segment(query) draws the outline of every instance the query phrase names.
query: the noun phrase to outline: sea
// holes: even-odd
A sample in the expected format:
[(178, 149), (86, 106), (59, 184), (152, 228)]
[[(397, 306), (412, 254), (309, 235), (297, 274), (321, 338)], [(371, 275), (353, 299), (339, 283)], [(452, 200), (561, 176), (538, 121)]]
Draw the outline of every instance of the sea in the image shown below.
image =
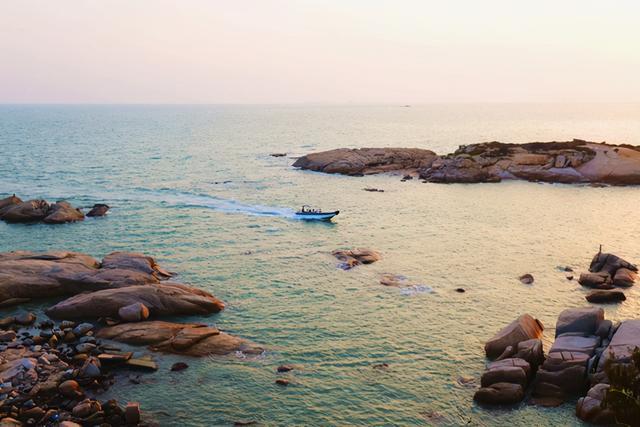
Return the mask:
[[(294, 159), (307, 153), (343, 147), (419, 147), (442, 154), (454, 151), (459, 145), (486, 141), (521, 142), (581, 139), (640, 145), (640, 104), (433, 104), (410, 106), (383, 105), (0, 105), (0, 198), (14, 193), (25, 199), (67, 200), (80, 208), (103, 202), (113, 207), (107, 216), (64, 225), (0, 224), (0, 251), (76, 250), (100, 258), (113, 251), (134, 251), (152, 255), (180, 281), (208, 290), (226, 303), (226, 310), (216, 315), (173, 318), (169, 320), (205, 322), (266, 347), (264, 355), (193, 358), (154, 354), (161, 368), (133, 383), (126, 372), (104, 397), (139, 402), (146, 416), (163, 426), (223, 426), (251, 420), (268, 426), (465, 426), (578, 426), (574, 400), (557, 408), (541, 408), (524, 403), (513, 408), (487, 409), (474, 404), (473, 395), (485, 366), (484, 342), (522, 313), (530, 313), (545, 325), (545, 350), (553, 340), (555, 320), (562, 309), (586, 306), (586, 291), (562, 269), (585, 271), (600, 246), (633, 262), (640, 261), (640, 188), (510, 182), (479, 184), (431, 184), (416, 179), (404, 182), (396, 175), (349, 177), (293, 169)], [(331, 253), (333, 249), (369, 248), (382, 252), (382, 261), (344, 271)], [(627, 302), (603, 306), (610, 320), (639, 317), (640, 285), (627, 291)], [(303, 204), (341, 212), (330, 224), (297, 221), (294, 212)], [(36, 300), (19, 308), (0, 310), (0, 317), (25, 309), (39, 314), (56, 300)], [(379, 283), (383, 274), (401, 275), (406, 286), (386, 287)], [(534, 284), (524, 285), (517, 279), (526, 272), (535, 276)], [(171, 364), (185, 360), (190, 368), (171, 373)], [(281, 363), (296, 367), (286, 375), (275, 373)], [(290, 379), (288, 388), (274, 384), (277, 377)], [(362, 191), (371, 186), (385, 192)]]

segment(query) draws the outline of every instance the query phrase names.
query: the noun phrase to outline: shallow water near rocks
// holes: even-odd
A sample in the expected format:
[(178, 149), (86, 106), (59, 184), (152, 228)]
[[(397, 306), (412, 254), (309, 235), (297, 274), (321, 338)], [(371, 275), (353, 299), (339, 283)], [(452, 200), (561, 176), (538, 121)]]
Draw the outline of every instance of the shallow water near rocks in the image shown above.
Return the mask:
[[(109, 216), (66, 225), (0, 225), (0, 251), (70, 249), (99, 257), (116, 250), (140, 251), (155, 256), (164, 267), (179, 274), (176, 279), (209, 290), (227, 303), (227, 310), (214, 316), (177, 319), (204, 321), (263, 345), (269, 350), (259, 358), (230, 357), (193, 359), (175, 356), (158, 357), (162, 368), (136, 385), (125, 381), (105, 395), (139, 402), (163, 425), (229, 425), (238, 420), (254, 420), (269, 425), (579, 425), (572, 403), (551, 410), (523, 404), (515, 409), (487, 410), (472, 403), (474, 388), (466, 379), (479, 378), (484, 368), (484, 340), (525, 311), (545, 323), (547, 342), (553, 337), (555, 320), (561, 309), (586, 305), (584, 290), (557, 266), (572, 266), (576, 277), (588, 264), (599, 245), (634, 262), (640, 261), (640, 188), (600, 188), (515, 182), (469, 185), (424, 184), (417, 180), (401, 182), (399, 176), (344, 177), (294, 170), (292, 156), (338, 147), (393, 146), (428, 148), (443, 154), (462, 144), (491, 140), (519, 142), (577, 139), (640, 144), (640, 105), (438, 105), (418, 107), (243, 106), (0, 106), (0, 197), (15, 192), (23, 198), (67, 199), (80, 207), (103, 201), (113, 207)], [(368, 247), (383, 253), (381, 262), (342, 271), (331, 250)], [(304, 203), (342, 212), (331, 224), (296, 221), (292, 213)], [(638, 287), (627, 290), (627, 302), (604, 308), (611, 319), (637, 318), (640, 297)], [(383, 273), (403, 276), (424, 291), (408, 292), (378, 283)], [(186, 360), (189, 369), (170, 373), (171, 364)], [(290, 373), (276, 374), (276, 367), (284, 363), (296, 366)], [(524, 286), (517, 278), (531, 272), (536, 282)], [(23, 307), (39, 311), (52, 302), (34, 302)], [(277, 377), (291, 380), (288, 388), (274, 384)], [(362, 191), (366, 187), (384, 189), (383, 193)], [(289, 157), (270, 157), (285, 151)], [(16, 310), (2, 309), (1, 317)]]

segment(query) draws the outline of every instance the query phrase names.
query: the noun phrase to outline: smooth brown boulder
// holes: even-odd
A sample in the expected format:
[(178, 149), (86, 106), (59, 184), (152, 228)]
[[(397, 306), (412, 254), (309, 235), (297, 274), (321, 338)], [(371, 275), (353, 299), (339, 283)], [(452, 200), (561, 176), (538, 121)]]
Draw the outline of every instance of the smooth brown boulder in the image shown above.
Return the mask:
[(600, 272), (596, 273), (581, 273), (579, 277), (578, 282), (583, 286), (591, 288), (602, 289), (611, 289), (614, 287), (611, 278), (609, 274), (605, 272)]
[(474, 400), (482, 404), (491, 405), (506, 405), (515, 404), (521, 401), (524, 397), (524, 392), (523, 388), (520, 384), (508, 383), (495, 383), (488, 387), (481, 387), (474, 395)]
[(399, 172), (406, 173), (430, 166), (437, 157), (435, 153), (429, 150), (410, 148), (372, 148), (350, 149), (343, 148), (333, 150), (309, 154), (296, 160), (293, 167), (327, 173), (351, 175), (373, 174), (389, 172)]
[(80, 221), (84, 219), (84, 214), (80, 210), (73, 207), (67, 202), (63, 201), (59, 201), (52, 205), (51, 206), (48, 215), (42, 220), (46, 223), (53, 224), (60, 224), (70, 222)]
[(355, 249), (353, 250), (336, 250), (332, 252), (332, 255), (342, 262), (341, 267), (345, 269), (349, 269), (362, 264), (370, 264), (380, 260), (382, 257), (380, 253), (376, 251), (368, 249)]
[[(530, 378), (533, 372), (532, 367), (526, 360), (519, 358), (509, 358), (505, 359), (499, 360), (489, 363), (487, 366), (487, 371), (496, 370), (506, 368), (516, 367), (522, 369), (526, 375), (527, 378)], [(513, 382), (511, 381), (504, 381), (507, 382)]]
[(193, 314), (207, 314), (221, 311), (224, 307), (223, 303), (207, 292), (185, 285), (176, 283), (164, 282), (151, 285), (130, 286), (104, 290), (76, 295), (58, 303), (46, 310), (48, 316), (58, 319), (76, 319), (80, 318), (117, 317), (120, 309), (133, 304), (140, 303), (145, 305), (152, 316), (180, 315)]
[(199, 324), (184, 324), (159, 321), (146, 321), (134, 323), (127, 323), (101, 329), (97, 334), (97, 338), (108, 339), (134, 345), (148, 345), (152, 350), (193, 356), (222, 355), (240, 351), (246, 354), (261, 354), (264, 349), (246, 340), (221, 332), (217, 328)]
[(636, 272), (626, 268), (619, 268), (616, 272), (613, 278), (613, 285), (621, 287), (630, 287), (634, 284), (637, 277), (637, 273)]
[(597, 384), (590, 389), (585, 397), (581, 397), (578, 401), (576, 407), (576, 416), (587, 423), (602, 425), (615, 425), (616, 423), (615, 414), (609, 409), (602, 408), (601, 404), (604, 399), (605, 395), (609, 388), (609, 384)]
[(106, 215), (110, 208), (111, 207), (105, 204), (94, 204), (94, 205), (90, 211), (85, 215), (88, 217), (97, 217)]
[(559, 315), (556, 324), (556, 337), (562, 334), (575, 332), (588, 335), (594, 335), (599, 326), (604, 320), (604, 311), (602, 308), (594, 307), (585, 307), (583, 308), (575, 308), (563, 310)]
[(519, 342), (515, 351), (511, 357), (515, 359), (521, 359), (529, 363), (534, 370), (543, 363), (545, 359), (542, 340), (536, 338)]
[(49, 214), (50, 208), (49, 204), (44, 200), (30, 200), (28, 201), (12, 205), (6, 209), (3, 210), (1, 219), (7, 222), (14, 223), (30, 222), (41, 221)]
[(508, 346), (517, 347), (518, 343), (528, 340), (541, 337), (544, 328), (540, 321), (528, 314), (524, 314), (502, 329), (485, 344), (485, 354), (491, 359), (495, 358), (501, 355)]
[(543, 368), (539, 369), (535, 379), (536, 383), (547, 383), (552, 384), (558, 387), (567, 395), (580, 395), (586, 391), (587, 382), (586, 371), (586, 366), (572, 366), (565, 369), (557, 371), (549, 371)]
[(624, 301), (626, 298), (625, 294), (621, 291), (615, 290), (594, 290), (585, 296), (586, 300), (593, 303), (615, 303)]
[(118, 315), (120, 319), (126, 322), (136, 322), (145, 320), (150, 316), (149, 310), (144, 304), (140, 303), (136, 303), (123, 307), (118, 310)]
[(484, 372), (481, 378), (481, 387), (488, 387), (496, 383), (513, 383), (520, 384), (523, 388), (526, 387), (528, 380), (527, 375), (523, 368), (516, 366), (506, 366), (497, 368), (495, 368)]
[(0, 303), (27, 298), (44, 298), (77, 294), (82, 292), (137, 285), (153, 284), (168, 277), (169, 273), (161, 269), (152, 258), (140, 254), (119, 252), (106, 256), (102, 264), (92, 257), (84, 254), (62, 251), (42, 253), (24, 251), (0, 253)]

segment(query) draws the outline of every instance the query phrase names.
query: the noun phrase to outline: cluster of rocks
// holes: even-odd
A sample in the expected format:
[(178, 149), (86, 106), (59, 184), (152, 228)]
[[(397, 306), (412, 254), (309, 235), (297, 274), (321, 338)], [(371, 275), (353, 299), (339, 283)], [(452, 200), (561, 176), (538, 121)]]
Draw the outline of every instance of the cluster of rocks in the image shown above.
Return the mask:
[(131, 353), (123, 353), (97, 340), (93, 333), (94, 325), (89, 323), (76, 323), (66, 320), (57, 324), (48, 320), (41, 322), (35, 329), (31, 325), (37, 320), (31, 312), (19, 316), (0, 319), (0, 425), (59, 425), (69, 427), (83, 425), (138, 425), (141, 420), (139, 403), (129, 401), (124, 408), (115, 400), (100, 401), (97, 397), (115, 382), (112, 370), (117, 363), (132, 367), (144, 367), (156, 368), (153, 361), (144, 365), (137, 364)]
[[(9, 223), (44, 222), (50, 224), (59, 224), (84, 220), (85, 216), (81, 209), (75, 208), (66, 201), (58, 201), (52, 204), (42, 199), (28, 200), (26, 202), (14, 195), (0, 200), (0, 219)], [(105, 204), (95, 204), (91, 210), (85, 215), (90, 217), (97, 216), (104, 216), (110, 208)]]
[(543, 345), (540, 339), (544, 328), (541, 322), (528, 314), (524, 314), (501, 330), (485, 344), (485, 352), (488, 358), (495, 360), (487, 365), (487, 369), (481, 378), (481, 388), (475, 393), (474, 398), (479, 403), (491, 405), (497, 405), (514, 404), (524, 399), (526, 389), (531, 383), (538, 368), (544, 360)]
[(352, 250), (336, 250), (332, 252), (332, 255), (340, 261), (339, 267), (345, 270), (347, 270), (362, 264), (370, 264), (378, 261), (382, 259), (382, 255), (377, 251), (369, 249), (354, 249)]
[(620, 363), (630, 363), (634, 347), (640, 347), (640, 320), (628, 320), (617, 324), (605, 319), (603, 309), (598, 307), (571, 308), (561, 312), (556, 323), (555, 341), (545, 357), (541, 339), (543, 328), (539, 321), (526, 313), (501, 330), (485, 344), (486, 357), (496, 360), (489, 363), (481, 379), (481, 387), (474, 395), (475, 401), (487, 405), (511, 405), (524, 400), (527, 395), (527, 386), (531, 387), (531, 401), (535, 404), (545, 406), (557, 406), (579, 396), (576, 411), (577, 416), (585, 421), (598, 424), (615, 424), (614, 413), (600, 405), (609, 387), (605, 369), (608, 360)]
[(614, 290), (615, 287), (622, 288), (627, 288), (633, 286), (637, 277), (638, 270), (636, 266), (613, 254), (603, 253), (601, 251), (595, 255), (590, 265), (588, 273), (582, 273), (579, 278), (579, 283), (583, 286), (594, 289), (585, 298), (590, 302), (597, 303), (618, 302), (626, 300), (625, 294), (620, 290)]
[(521, 144), (490, 142), (460, 146), (454, 153), (440, 156), (429, 150), (390, 148), (339, 149), (309, 154), (298, 159), (292, 166), (317, 171), (350, 175), (360, 175), (390, 172), (417, 174), (424, 182), (447, 183), (465, 183), (498, 182), (506, 179), (561, 183), (584, 183), (622, 185), (640, 185), (640, 147), (591, 142), (575, 139), (563, 142), (537, 142)]
[(42, 321), (37, 332), (19, 327), (34, 324), (35, 316), (29, 313), (0, 320), (0, 413), (9, 422), (46, 425), (62, 422), (78, 422), (83, 425), (131, 425), (139, 422), (139, 408), (133, 403), (122, 409), (115, 401), (101, 402), (94, 397), (114, 382), (114, 376), (110, 372), (116, 368), (158, 369), (156, 363), (148, 357), (136, 357), (108, 344), (113, 341), (147, 346), (148, 350), (194, 356), (223, 355), (232, 353), (257, 354), (264, 352), (262, 347), (204, 324), (164, 322), (153, 318), (171, 315), (209, 314), (221, 311), (225, 305), (208, 292), (184, 284), (167, 281), (173, 275), (161, 268), (153, 258), (137, 253), (115, 252), (104, 257), (101, 262), (86, 254), (61, 251), (45, 253), (17, 252), (0, 253), (0, 306), (17, 305), (36, 298), (59, 297), (66, 298), (45, 310), (47, 316), (61, 321), (57, 325), (51, 320)]

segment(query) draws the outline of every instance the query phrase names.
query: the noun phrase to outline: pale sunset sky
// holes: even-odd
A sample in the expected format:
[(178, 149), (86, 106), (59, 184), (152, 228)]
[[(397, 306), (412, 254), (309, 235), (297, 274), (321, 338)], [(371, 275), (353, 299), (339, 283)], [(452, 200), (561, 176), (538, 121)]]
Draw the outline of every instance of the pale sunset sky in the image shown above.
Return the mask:
[(0, 103), (397, 103), (404, 104), (442, 102), (640, 102), (640, 1), (534, 1), (494, 0), (477, 1), (275, 0), (70, 0), (66, 1), (4, 0), (0, 3)]

